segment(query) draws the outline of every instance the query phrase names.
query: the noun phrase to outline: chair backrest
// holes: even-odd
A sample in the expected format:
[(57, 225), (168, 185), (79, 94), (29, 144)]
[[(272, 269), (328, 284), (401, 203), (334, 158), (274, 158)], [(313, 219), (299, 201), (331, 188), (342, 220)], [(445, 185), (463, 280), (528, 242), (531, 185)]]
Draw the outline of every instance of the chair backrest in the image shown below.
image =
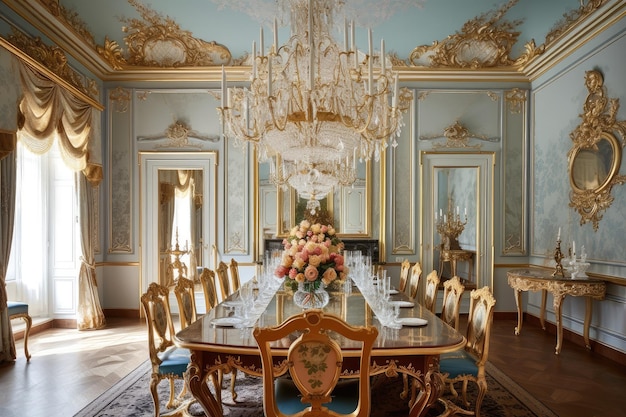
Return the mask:
[(437, 271), (433, 270), (427, 275), (426, 280), (426, 284), (424, 300), (424, 307), (435, 314), (435, 309), (437, 297), (437, 293), (438, 287), (440, 280)]
[[(346, 338), (361, 342), (359, 377), (358, 404), (353, 412), (346, 414), (354, 417), (370, 415), (370, 363), (371, 351), (378, 332), (375, 327), (352, 327), (337, 316), (325, 314), (322, 310), (313, 309), (292, 316), (277, 327), (255, 328), (254, 335), (260, 350), (263, 373), (264, 409), (266, 416), (301, 415), (310, 412), (317, 416), (334, 416), (342, 414), (330, 413), (325, 406), (332, 408), (331, 393), (337, 384), (342, 368), (343, 358), (341, 348), (329, 335), (334, 332)], [(274, 379), (284, 374), (288, 371), (301, 396), (302, 411), (294, 414), (285, 414), (281, 412), (276, 401)], [(275, 367), (272, 349), (273, 342), (286, 338), (291, 334), (305, 330), (289, 347), (286, 363)], [(307, 408), (304, 404), (311, 404)]]
[(153, 370), (153, 372), (158, 372), (160, 361), (158, 354), (164, 351), (174, 345), (173, 338), (175, 333), (169, 303), (169, 288), (157, 283), (151, 283), (146, 292), (141, 297), (142, 306), (145, 314), (148, 331), (149, 352)]
[(443, 285), (444, 289), (443, 302), (441, 314), (441, 318), (444, 322), (459, 331), (459, 323), (460, 303), (462, 295), (465, 289), (458, 276), (455, 276), (448, 280), (444, 281)]
[(238, 291), (240, 287), (240, 281), (238, 263), (234, 258), (231, 258), (230, 265), (229, 263), (230, 279), (231, 291), (234, 292)]
[(195, 293), (194, 282), (191, 280), (180, 276), (174, 288), (174, 292), (176, 297), (179, 309), (179, 316), (182, 330), (197, 319), (197, 314), (195, 300)]
[(216, 271), (217, 277), (217, 281), (219, 288), (218, 293), (220, 296), (219, 302), (223, 301), (231, 294), (229, 281), (228, 270), (228, 266), (221, 260)]
[(483, 288), (471, 291), (470, 296), (470, 306), (467, 331), (466, 337), (467, 341), (465, 349), (478, 359), (477, 364), (479, 366), (484, 365), (487, 360), (490, 334), (492, 324), (493, 312), (496, 301), (489, 287), (485, 286)]
[(419, 286), (419, 282), (421, 277), (422, 271), (421, 264), (417, 261), (410, 271), (410, 277), (408, 287), (408, 295), (413, 301), (417, 296)]
[(215, 280), (215, 273), (211, 270), (207, 268), (204, 268), (200, 276), (200, 282), (203, 289), (207, 313), (211, 309), (215, 307), (219, 303), (216, 289)]
[(407, 284), (409, 274), (410, 266), (410, 262), (406, 259), (401, 263), (400, 277), (398, 289), (401, 292), (405, 292)]

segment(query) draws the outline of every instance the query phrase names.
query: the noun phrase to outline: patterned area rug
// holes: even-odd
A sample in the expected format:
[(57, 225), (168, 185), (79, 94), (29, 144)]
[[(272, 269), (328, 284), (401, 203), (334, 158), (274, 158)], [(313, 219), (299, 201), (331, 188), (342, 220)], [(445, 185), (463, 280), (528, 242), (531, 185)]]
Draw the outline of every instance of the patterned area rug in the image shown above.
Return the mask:
[[(78, 413), (74, 417), (119, 417), (123, 416), (144, 417), (153, 417), (154, 407), (149, 388), (149, 363), (147, 361), (136, 369)], [(559, 417), (538, 401), (489, 362), (487, 368), (488, 391), (481, 408), (481, 415), (485, 417)], [(237, 401), (233, 401), (229, 389), (229, 376), (224, 377), (223, 393), (224, 415), (230, 417), (263, 417), (261, 398), (261, 388), (260, 379), (243, 375), (239, 372), (236, 382)], [(402, 378), (377, 377), (373, 382), (372, 395), (373, 409), (371, 415), (377, 417), (399, 417), (408, 415), (408, 408), (405, 402), (399, 399), (399, 394), (402, 389)], [(161, 416), (178, 415), (180, 410), (168, 410), (165, 406), (169, 392), (169, 384), (163, 380), (159, 385)], [(201, 408), (195, 403), (189, 407), (190, 415), (203, 416)], [(476, 386), (470, 383), (469, 398), (474, 398), (476, 392), (471, 389)], [(177, 381), (177, 394), (182, 386), (182, 381)], [(399, 401), (392, 401), (395, 397)]]

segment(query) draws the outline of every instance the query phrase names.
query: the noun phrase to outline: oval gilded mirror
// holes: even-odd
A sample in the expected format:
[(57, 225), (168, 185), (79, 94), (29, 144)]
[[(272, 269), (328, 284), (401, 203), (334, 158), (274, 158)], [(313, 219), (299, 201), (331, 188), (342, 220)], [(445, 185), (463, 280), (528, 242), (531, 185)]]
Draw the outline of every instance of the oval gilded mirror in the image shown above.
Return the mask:
[(611, 181), (616, 174), (620, 166), (621, 160), (621, 148), (614, 135), (604, 132), (594, 146), (587, 148), (577, 148), (572, 154), (570, 161), (570, 182), (573, 189), (578, 192), (590, 191), (599, 192), (603, 190)]

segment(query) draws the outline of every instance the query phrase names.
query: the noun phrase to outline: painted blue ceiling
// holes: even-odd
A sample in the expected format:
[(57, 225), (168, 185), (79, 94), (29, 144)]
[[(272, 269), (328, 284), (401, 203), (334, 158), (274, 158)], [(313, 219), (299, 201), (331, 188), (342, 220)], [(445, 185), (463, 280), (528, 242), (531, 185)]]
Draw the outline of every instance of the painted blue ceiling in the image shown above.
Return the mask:
[[(427, 45), (460, 31), (464, 23), (486, 12), (495, 11), (511, 0), (426, 0), (421, 7), (407, 6), (386, 20), (372, 26), (374, 42), (378, 46), (380, 38), (385, 38), (387, 52), (396, 52), (399, 57), (406, 58), (416, 46)], [(261, 23), (245, 13), (226, 8), (220, 8), (212, 0), (140, 0), (142, 4), (175, 21), (181, 29), (191, 32), (194, 37), (222, 44), (229, 48), (233, 57), (240, 57), (251, 50), (252, 40), (258, 39)], [(580, 0), (519, 0), (503, 15), (507, 21), (523, 20), (516, 30), (521, 32), (512, 55), (517, 56), (527, 42), (534, 38), (536, 45), (544, 43), (546, 36), (564, 14), (580, 7)], [(142, 19), (140, 13), (126, 0), (59, 0), (62, 6), (77, 13), (99, 45), (104, 44), (105, 36), (125, 47), (122, 17)], [(363, 48), (367, 45), (366, 28), (357, 28), (357, 44)], [(285, 41), (290, 33), (288, 28), (282, 26), (279, 30), (279, 42)], [(265, 30), (267, 46), (271, 37), (271, 27), (267, 25)]]

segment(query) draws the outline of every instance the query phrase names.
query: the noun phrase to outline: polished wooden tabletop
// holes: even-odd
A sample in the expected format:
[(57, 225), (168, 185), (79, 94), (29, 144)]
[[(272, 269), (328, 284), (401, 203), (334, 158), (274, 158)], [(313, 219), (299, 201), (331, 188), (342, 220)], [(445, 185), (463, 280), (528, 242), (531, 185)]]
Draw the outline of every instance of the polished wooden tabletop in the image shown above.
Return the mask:
[[(465, 340), (464, 336), (443, 322), (435, 315), (416, 302), (413, 307), (400, 307), (400, 317), (412, 317), (425, 319), (428, 324), (421, 326), (404, 326), (400, 329), (390, 329), (382, 326), (375, 317), (362, 294), (354, 287), (352, 293), (330, 292), (330, 301), (323, 309), (326, 313), (335, 314), (354, 326), (373, 325), (378, 328), (379, 333), (372, 356), (394, 356), (437, 355), (441, 353), (457, 350), (463, 347)], [(237, 292), (186, 328), (177, 333), (175, 340), (178, 346), (197, 351), (207, 351), (236, 354), (258, 354), (258, 348), (250, 328), (219, 327), (215, 325), (215, 318), (232, 317), (234, 311), (230, 304), (238, 299)], [(293, 314), (301, 313), (302, 309), (294, 304), (292, 293), (279, 288), (255, 324), (255, 327), (276, 326)], [(341, 340), (337, 334), (338, 341), (345, 356), (351, 356), (351, 351), (356, 355), (361, 347), (348, 340)], [(408, 300), (404, 294), (391, 295), (391, 301)], [(291, 340), (284, 340), (275, 347), (287, 349)]]

